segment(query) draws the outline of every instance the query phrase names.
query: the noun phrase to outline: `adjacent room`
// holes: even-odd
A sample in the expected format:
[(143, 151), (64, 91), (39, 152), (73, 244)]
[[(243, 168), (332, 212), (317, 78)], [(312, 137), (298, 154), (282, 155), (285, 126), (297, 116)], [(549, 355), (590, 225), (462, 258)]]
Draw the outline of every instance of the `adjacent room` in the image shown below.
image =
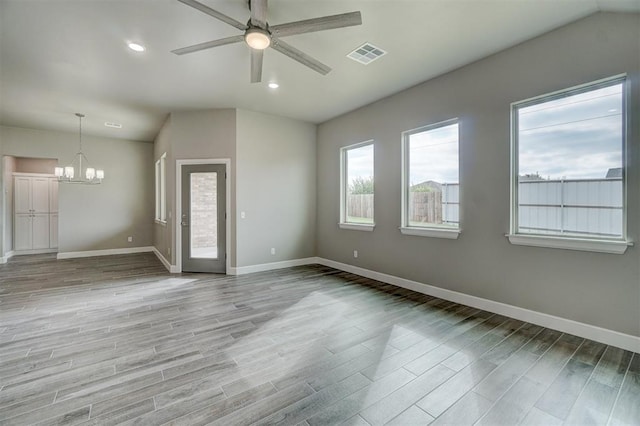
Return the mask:
[(0, 0), (0, 424), (433, 425), (640, 425), (640, 0), (328, 0)]

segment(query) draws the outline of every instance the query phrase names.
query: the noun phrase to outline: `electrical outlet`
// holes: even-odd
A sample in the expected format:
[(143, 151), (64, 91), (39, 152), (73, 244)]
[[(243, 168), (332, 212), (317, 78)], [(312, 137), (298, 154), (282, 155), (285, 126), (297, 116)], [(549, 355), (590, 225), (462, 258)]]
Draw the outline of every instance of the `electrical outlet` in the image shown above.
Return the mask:
[(276, 250), (275, 248), (271, 248), (270, 253), (271, 251), (271, 255), (275, 255), (276, 254)]
[(129, 242), (133, 242), (133, 238), (132, 236), (128, 236), (127, 241)]
[(243, 210), (240, 214), (241, 219), (245, 219), (246, 217), (246, 215), (244, 211)]
[(358, 251), (356, 250), (354, 250), (353, 253), (354, 258), (358, 258)]

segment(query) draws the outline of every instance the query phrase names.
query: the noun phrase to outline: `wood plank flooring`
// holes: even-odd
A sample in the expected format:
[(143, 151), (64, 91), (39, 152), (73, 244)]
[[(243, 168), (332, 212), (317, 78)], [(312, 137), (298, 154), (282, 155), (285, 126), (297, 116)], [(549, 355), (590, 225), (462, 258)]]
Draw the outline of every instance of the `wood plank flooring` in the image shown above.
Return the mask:
[(234, 277), (203, 274), (169, 275), (152, 253), (56, 261), (52, 255), (14, 257), (0, 268), (0, 425), (52, 424), (297, 425), (442, 425), (450, 424), (512, 425), (627, 425), (640, 424), (640, 355), (606, 345), (316, 265)]

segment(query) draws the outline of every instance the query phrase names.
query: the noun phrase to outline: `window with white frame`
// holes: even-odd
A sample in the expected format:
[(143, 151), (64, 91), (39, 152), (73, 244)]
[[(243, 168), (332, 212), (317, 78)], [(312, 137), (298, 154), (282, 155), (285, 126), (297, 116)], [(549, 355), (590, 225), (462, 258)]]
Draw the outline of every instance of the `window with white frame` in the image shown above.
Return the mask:
[(460, 222), (459, 144), (459, 127), (457, 119), (453, 119), (409, 131), (403, 132), (402, 143), (403, 158), (402, 163), (402, 226), (401, 231), (405, 234), (452, 238), (457, 238)]
[(166, 222), (166, 154), (165, 152), (155, 164), (155, 220), (159, 222)]
[(513, 133), (512, 138), (512, 234), (529, 236), (610, 241), (624, 241), (626, 236), (625, 171), (625, 77), (617, 77), (512, 104)]
[(340, 228), (372, 230), (374, 225), (374, 141), (369, 141), (341, 148), (341, 215)]

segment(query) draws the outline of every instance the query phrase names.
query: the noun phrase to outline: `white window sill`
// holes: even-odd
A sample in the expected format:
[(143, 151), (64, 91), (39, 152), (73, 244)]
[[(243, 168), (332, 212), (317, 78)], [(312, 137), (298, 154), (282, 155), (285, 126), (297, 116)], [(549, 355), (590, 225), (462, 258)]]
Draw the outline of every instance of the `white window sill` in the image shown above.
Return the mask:
[(506, 236), (509, 240), (511, 244), (518, 245), (561, 249), (618, 254), (623, 254), (629, 246), (633, 246), (633, 243), (624, 241), (587, 239), (547, 236), (515, 234), (507, 234)]
[(431, 237), (449, 239), (457, 239), (462, 231), (459, 229), (431, 228), (405, 227), (401, 227), (400, 230), (403, 235), (419, 236), (426, 237)]
[(341, 230), (342, 229), (351, 230), (362, 231), (366, 231), (370, 232), (374, 230), (375, 226), (375, 224), (365, 224), (345, 223), (340, 223), (338, 224)]

